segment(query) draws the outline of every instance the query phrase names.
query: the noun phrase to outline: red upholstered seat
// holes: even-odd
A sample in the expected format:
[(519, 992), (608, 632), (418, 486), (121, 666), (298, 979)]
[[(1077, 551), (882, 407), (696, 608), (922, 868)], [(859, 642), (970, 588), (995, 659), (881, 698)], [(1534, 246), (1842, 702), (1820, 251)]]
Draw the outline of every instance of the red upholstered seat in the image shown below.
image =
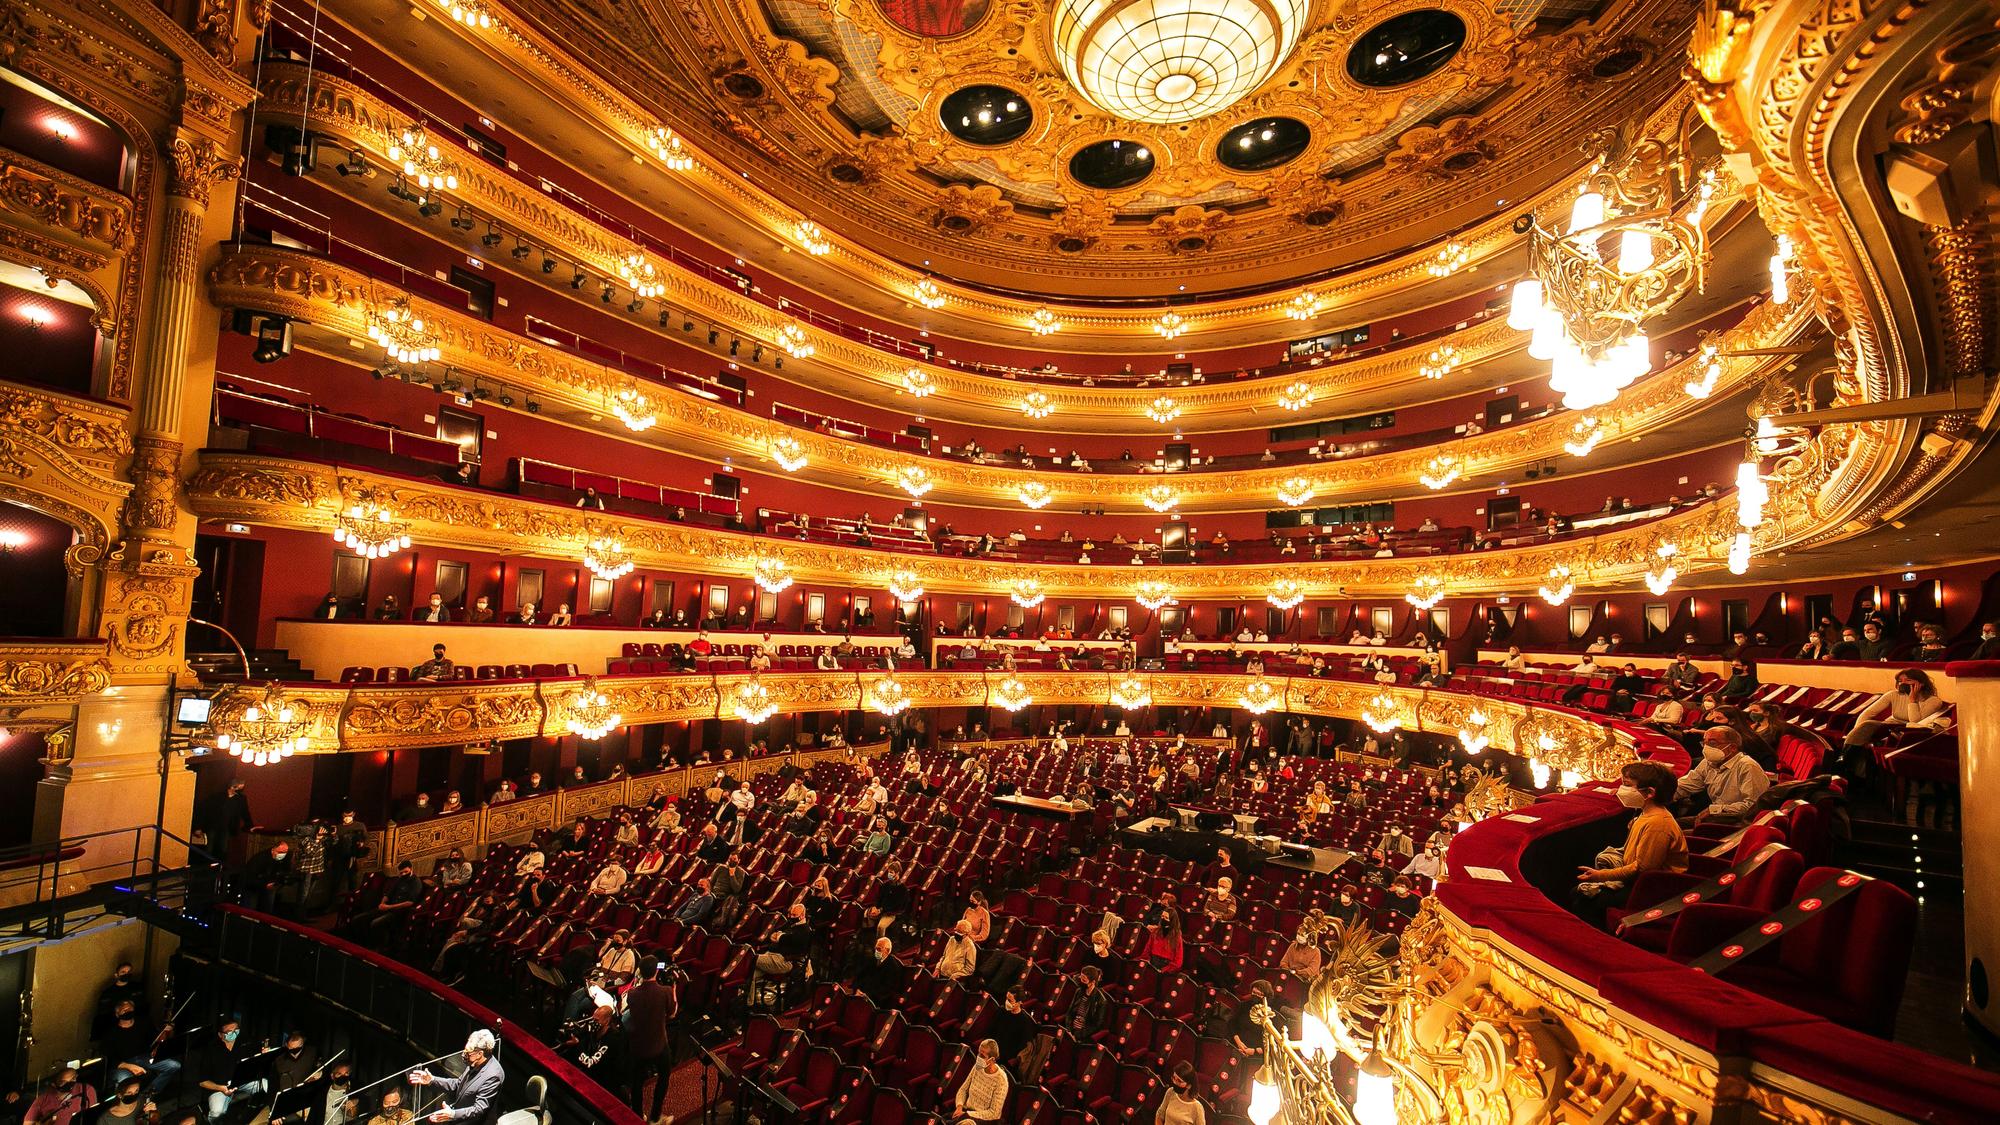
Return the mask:
[[(1803, 857), (1796, 851), (1782, 845), (1737, 879), (1713, 901), (1742, 907), (1763, 914), (1771, 914), (1789, 901), (1806, 865)], [(1628, 908), (1615, 908), (1607, 913), (1607, 921), (1615, 926), (1625, 915), (1638, 913), (1700, 887), (1709, 879), (1688, 873), (1646, 872), (1634, 880)], [(1622, 932), (1621, 938), (1643, 948), (1664, 952), (1672, 931), (1672, 915), (1652, 924), (1633, 925)], [(1753, 849), (1746, 855), (1739, 849), (1745, 859), (1757, 853)]]

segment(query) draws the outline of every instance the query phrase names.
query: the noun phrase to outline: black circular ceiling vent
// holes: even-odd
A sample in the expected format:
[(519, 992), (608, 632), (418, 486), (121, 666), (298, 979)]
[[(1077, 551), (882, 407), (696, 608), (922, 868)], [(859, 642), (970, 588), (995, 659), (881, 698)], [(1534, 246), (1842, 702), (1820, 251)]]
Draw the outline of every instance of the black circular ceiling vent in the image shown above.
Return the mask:
[(1225, 166), (1236, 171), (1258, 171), (1277, 167), (1299, 156), (1309, 144), (1311, 137), (1310, 129), (1298, 120), (1285, 117), (1270, 117), (1251, 120), (1228, 130), (1217, 144), (1216, 159)]
[(944, 98), (940, 104), (940, 123), (952, 135), (971, 144), (989, 146), (1006, 144), (1020, 138), (1030, 127), (1034, 115), (1025, 98), (1014, 91), (995, 85), (974, 85), (955, 91)]
[(1400, 86), (1427, 77), (1445, 66), (1462, 48), (1468, 31), (1462, 19), (1452, 13), (1436, 9), (1423, 9), (1397, 15), (1362, 34), (1350, 50), (1346, 63), (1349, 76), (1360, 85), (1379, 88)]
[(1069, 161), (1070, 176), (1087, 187), (1103, 190), (1117, 190), (1138, 184), (1151, 174), (1155, 166), (1154, 156), (1146, 146), (1134, 141), (1118, 139), (1095, 142), (1077, 151)]

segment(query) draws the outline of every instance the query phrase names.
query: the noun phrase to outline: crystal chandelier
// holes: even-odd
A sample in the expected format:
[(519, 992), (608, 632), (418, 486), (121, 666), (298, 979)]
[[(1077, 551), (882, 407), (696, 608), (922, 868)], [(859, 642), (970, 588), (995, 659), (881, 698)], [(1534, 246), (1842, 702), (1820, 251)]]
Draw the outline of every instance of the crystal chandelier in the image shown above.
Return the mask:
[(1678, 577), (1678, 572), (1672, 561), (1678, 554), (1678, 546), (1670, 541), (1662, 541), (1654, 552), (1661, 563), (1658, 570), (1649, 569), (1645, 576), (1645, 586), (1655, 596), (1663, 596)]
[(1033, 334), (1037, 336), (1045, 336), (1053, 334), (1061, 329), (1061, 322), (1053, 312), (1046, 307), (1039, 307), (1029, 316), (1029, 326)]
[(1163, 581), (1155, 580), (1147, 580), (1139, 583), (1135, 588), (1134, 599), (1136, 603), (1149, 611), (1157, 611), (1166, 606), (1178, 604), (1172, 587)]
[(1692, 291), (1703, 289), (1709, 252), (1703, 228), (1683, 212), (1705, 200), (1687, 157), (1687, 144), (1621, 136), (1617, 144), (1594, 164), (1580, 187), (1564, 228), (1552, 230), (1530, 213), (1530, 276), (1514, 286), (1508, 324), (1532, 332), (1529, 356), (1553, 362), (1551, 386), (1573, 410), (1610, 403), (1624, 387), (1651, 369), (1649, 340), (1642, 326)]
[(583, 565), (598, 577), (608, 580), (615, 580), (629, 574), (635, 567), (634, 561), (626, 554), (621, 541), (610, 537), (592, 538), (586, 546), (582, 559)]
[(763, 723), (774, 715), (779, 708), (769, 690), (754, 675), (738, 684), (732, 695), (733, 711), (738, 718), (753, 726)]
[(1447, 344), (1430, 350), (1420, 368), (1420, 375), (1427, 380), (1441, 380), (1459, 365), (1460, 357), (1458, 350), (1454, 346)]
[(614, 397), (611, 408), (612, 412), (631, 432), (643, 432), (656, 424), (657, 418), (653, 403), (649, 396), (635, 386), (627, 386), (619, 391)]
[(1152, 697), (1148, 684), (1143, 680), (1135, 676), (1126, 676), (1113, 684), (1109, 692), (1109, 703), (1126, 711), (1140, 710), (1151, 705)]
[(772, 440), (769, 447), (772, 459), (784, 471), (788, 473), (795, 472), (809, 463), (803, 444), (797, 439), (790, 436), (781, 436)]
[(396, 296), (368, 314), (365, 328), (369, 338), (384, 349), (389, 359), (402, 364), (419, 364), (440, 359), (439, 336), (413, 308), (409, 296)]
[(1490, 746), (1490, 738), (1488, 732), (1489, 719), (1483, 710), (1476, 707), (1466, 715), (1465, 723), (1458, 730), (1458, 739), (1465, 752), (1469, 755), (1477, 755)]
[(1154, 332), (1167, 340), (1176, 339), (1186, 331), (1186, 318), (1175, 312), (1169, 311), (1160, 315), (1152, 325)]
[(926, 398), (937, 390), (934, 380), (928, 373), (916, 367), (911, 367), (902, 372), (901, 385), (905, 392), (916, 398)]
[(894, 479), (895, 483), (914, 498), (919, 498), (931, 491), (934, 486), (928, 471), (918, 465), (906, 465), (898, 470)]
[(611, 698), (598, 688), (596, 676), (585, 676), (581, 689), (570, 697), (567, 706), (566, 730), (587, 741), (599, 741), (622, 723), (622, 714), (617, 711)]
[(782, 559), (770, 556), (758, 557), (753, 564), (752, 577), (754, 584), (759, 588), (769, 593), (780, 593), (794, 584), (787, 565)]
[(455, 21), (469, 28), (480, 30), (491, 30), (494, 21), (490, 13), (484, 6), (470, 0), (438, 0), (439, 6)]
[(927, 309), (934, 310), (941, 307), (946, 301), (945, 295), (933, 281), (927, 278), (917, 280), (912, 289), (912, 299), (919, 305)]
[(1539, 596), (1551, 607), (1560, 607), (1570, 598), (1574, 591), (1570, 568), (1563, 565), (1556, 565), (1549, 570), (1546, 581), (1539, 589)]
[(1045, 597), (1039, 582), (1031, 577), (1014, 580), (1010, 587), (1009, 597), (1013, 603), (1024, 608), (1033, 608), (1041, 604)]
[(1773, 303), (1782, 305), (1790, 302), (1790, 267), (1796, 254), (1789, 235), (1780, 232), (1776, 239), (1776, 250), (1769, 260), (1769, 269)]
[(1299, 581), (1291, 579), (1279, 579), (1273, 583), (1266, 595), (1266, 601), (1272, 606), (1282, 611), (1287, 611), (1301, 604), (1305, 597), (1304, 586)]
[(1145, 415), (1157, 424), (1164, 425), (1171, 423), (1180, 416), (1181, 410), (1176, 400), (1169, 396), (1162, 395), (1154, 399), (1145, 409)]
[(681, 138), (672, 130), (664, 126), (654, 126), (646, 136), (647, 146), (669, 171), (685, 171), (693, 167), (693, 159), (685, 150)]
[(1445, 581), (1436, 575), (1423, 575), (1413, 581), (1411, 591), (1405, 594), (1406, 602), (1421, 611), (1427, 611), (1435, 607), (1445, 597)]
[(1431, 276), (1439, 278), (1450, 276), (1469, 263), (1470, 249), (1458, 242), (1450, 242), (1438, 250), (1434, 257), (1426, 266), (1427, 273)]
[(1046, 417), (1054, 411), (1054, 403), (1048, 395), (1039, 391), (1032, 391), (1023, 396), (1021, 403), (1021, 411), (1029, 418), (1038, 420)]
[(1585, 414), (1572, 424), (1570, 435), (1563, 448), (1570, 454), (1577, 457), (1584, 457), (1590, 454), (1600, 443), (1604, 435), (1601, 423), (1596, 416)]
[(820, 226), (811, 220), (801, 218), (793, 225), (793, 236), (798, 245), (813, 256), (823, 256), (831, 250), (831, 245)]
[(1017, 495), (1022, 504), (1033, 510), (1039, 510), (1052, 502), (1054, 494), (1050, 487), (1038, 481), (1027, 481), (1017, 486)]
[(1462, 464), (1456, 456), (1449, 454), (1439, 454), (1428, 459), (1419, 477), (1421, 483), (1431, 490), (1442, 490), (1458, 480), (1462, 474)]
[(618, 259), (617, 272), (633, 291), (636, 298), (648, 299), (657, 297), (664, 292), (664, 286), (655, 268), (642, 249), (635, 247), (629, 250)]
[[(276, 683), (270, 683), (245, 706), (239, 717), (218, 719), (210, 728), (215, 732), (214, 747), (254, 766), (264, 766), (308, 749), (310, 722), (302, 707), (296, 705)], [(227, 699), (243, 689), (230, 689)], [(227, 715), (227, 704), (220, 710)]]
[(1000, 707), (1012, 713), (1019, 712), (1032, 704), (1033, 700), (1025, 684), (1015, 676), (1009, 676), (989, 689), (989, 704)]
[(1052, 22), (1054, 51), (1070, 86), (1100, 110), (1126, 121), (1168, 124), (1188, 122), (1220, 112), (1264, 84), (1297, 46), (1310, 8), (1309, 0), (1229, 0), (1201, 5), (1165, 0), (1056, 0)]
[(438, 146), (431, 142), (423, 125), (415, 122), (401, 130), (397, 138), (390, 143), (387, 153), (389, 159), (400, 166), (405, 177), (416, 182), (423, 189), (457, 190), (458, 181), (452, 166), (443, 156)]
[(1713, 343), (1703, 343), (1695, 361), (1700, 373), (1698, 378), (1684, 384), (1684, 388), (1691, 397), (1704, 400), (1713, 394), (1722, 372), (1719, 351)]
[(804, 328), (796, 323), (786, 323), (779, 328), (776, 337), (777, 346), (793, 358), (806, 358), (811, 356), (817, 351), (810, 341)]
[(1322, 310), (1319, 296), (1312, 290), (1306, 289), (1297, 294), (1286, 303), (1285, 310), (1287, 316), (1296, 321), (1310, 320)]
[(887, 583), (886, 589), (897, 601), (906, 603), (916, 601), (926, 593), (920, 577), (914, 570), (904, 568), (893, 571)]
[(1239, 706), (1253, 714), (1261, 715), (1282, 703), (1282, 693), (1267, 681), (1260, 678), (1246, 685), (1237, 701)]
[(1752, 556), (1753, 542), (1751, 533), (1747, 531), (1739, 531), (1732, 539), (1726, 560), (1727, 568), (1731, 574), (1740, 576), (1746, 573)]
[(873, 682), (866, 693), (869, 707), (883, 716), (895, 716), (908, 708), (912, 704), (905, 689), (893, 676), (886, 676)]
[(1316, 496), (1316, 489), (1311, 479), (1300, 476), (1286, 478), (1279, 483), (1276, 490), (1276, 497), (1288, 507), (1299, 507), (1311, 501)]
[(397, 520), (391, 509), (370, 499), (365, 498), (337, 514), (333, 534), (334, 541), (368, 560), (384, 558), (412, 545), (407, 524)]
[(1278, 393), (1277, 402), (1282, 409), (1291, 412), (1297, 412), (1310, 405), (1314, 398), (1312, 385), (1300, 379), (1287, 385)]
[(1403, 726), (1396, 698), (1384, 689), (1375, 694), (1363, 708), (1360, 717), (1367, 726), (1378, 733), (1387, 733)]
[(1142, 503), (1149, 509), (1159, 513), (1165, 513), (1176, 507), (1180, 499), (1178, 491), (1167, 485), (1159, 484), (1149, 488), (1141, 496)]

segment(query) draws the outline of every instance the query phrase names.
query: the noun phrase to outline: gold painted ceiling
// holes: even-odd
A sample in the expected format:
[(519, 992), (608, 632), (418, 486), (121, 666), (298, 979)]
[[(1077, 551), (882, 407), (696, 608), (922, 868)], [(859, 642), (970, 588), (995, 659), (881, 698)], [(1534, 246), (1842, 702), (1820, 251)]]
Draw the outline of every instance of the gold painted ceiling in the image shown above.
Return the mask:
[[(1311, 277), (1447, 238), (1572, 175), (1594, 154), (1583, 147), (1593, 130), (1654, 111), (1674, 92), (1693, 4), (1685, 0), (1615, 0), (1597, 7), (1572, 0), (1322, 0), (1311, 7), (1300, 44), (1261, 87), (1217, 114), (1177, 125), (1120, 121), (1095, 107), (1067, 82), (1052, 39), (1052, 4), (1027, 0), (657, 0), (522, 0), (508, 6), (640, 105), (673, 124), (703, 150), (836, 236), (950, 280), (1039, 296), (1148, 297), (1220, 292)], [(1466, 43), (1436, 72), (1391, 89), (1363, 87), (1348, 74), (1347, 55), (1357, 40), (1394, 15), (1440, 8), (1464, 22)], [(955, 91), (986, 83), (1019, 92), (1034, 114), (1026, 134), (1004, 145), (972, 145), (942, 128), (938, 103)], [(1231, 127), (1274, 115), (1306, 122), (1312, 137), (1299, 157), (1262, 171), (1233, 171), (1215, 158), (1216, 143)], [(1152, 175), (1119, 191), (1088, 188), (1069, 173), (1077, 149), (1111, 137), (1142, 145), (1155, 157)]]

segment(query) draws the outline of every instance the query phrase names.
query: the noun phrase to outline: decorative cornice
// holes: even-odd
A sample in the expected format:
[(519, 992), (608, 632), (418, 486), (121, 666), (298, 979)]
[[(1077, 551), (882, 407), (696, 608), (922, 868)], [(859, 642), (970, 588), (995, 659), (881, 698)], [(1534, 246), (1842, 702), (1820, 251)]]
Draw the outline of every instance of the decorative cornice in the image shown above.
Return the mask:
[(28, 218), (45, 228), (82, 241), (106, 255), (123, 253), (128, 247), (133, 207), (127, 198), (12, 152), (0, 152), (0, 209)]
[[(750, 573), (758, 558), (778, 557), (798, 580), (843, 584), (886, 583), (897, 570), (910, 570), (928, 591), (1004, 594), (1018, 578), (1034, 577), (1049, 596), (1128, 597), (1141, 580), (1165, 580), (1183, 597), (1261, 598), (1280, 577), (1303, 583), (1309, 593), (1401, 596), (1419, 576), (1438, 575), (1455, 596), (1529, 592), (1558, 564), (1569, 567), (1580, 589), (1637, 586), (1663, 539), (1677, 544), (1683, 574), (1721, 567), (1736, 529), (1733, 499), (1727, 498), (1624, 530), (1557, 544), (1422, 558), (1196, 567), (1103, 564), (1062, 566), (892, 553), (595, 513), (520, 498), (270, 457), (208, 450), (187, 486), (188, 501), (200, 517), (316, 531), (331, 530), (336, 514), (365, 492), (392, 508), (418, 542), (553, 558), (578, 556), (589, 538), (616, 535), (636, 565), (655, 569)], [(1773, 496), (1771, 528), (1811, 526), (1780, 496)]]
[(102, 640), (70, 641), (11, 641), (0, 643), (0, 702), (12, 704), (74, 702), (110, 687), (111, 675), (106, 642)]
[[(663, 386), (656, 398), (659, 423), (641, 439), (613, 429), (617, 437), (714, 457), (730, 456), (751, 464), (766, 460), (773, 442), (788, 437), (804, 448), (809, 464), (798, 476), (852, 488), (857, 476), (889, 495), (899, 472), (917, 466), (931, 477), (934, 501), (1017, 508), (1019, 486), (1038, 481), (1062, 504), (1115, 505), (1140, 511), (1148, 490), (1168, 479), (1180, 494), (1179, 511), (1190, 512), (1273, 509), (1280, 484), (1294, 477), (1309, 480), (1321, 496), (1349, 495), (1374, 498), (1415, 495), (1434, 447), (1307, 465), (1171, 475), (1033, 472), (904, 453), (786, 425)], [(225, 254), (210, 273), (210, 296), (221, 306), (258, 308), (358, 339), (364, 337), (374, 281), (326, 259), (287, 249), (248, 246)], [(419, 299), (412, 302), (437, 335), (443, 362), (475, 375), (519, 384), (543, 399), (583, 414), (601, 414), (626, 379), (600, 366), (497, 328), (461, 311)], [(1468, 481), (1560, 457), (1574, 418), (1560, 414), (1454, 441), (1448, 446)], [(1636, 436), (1698, 413), (1708, 405), (1683, 390), (1696, 358), (1691, 356), (1628, 390), (1615, 405), (1595, 412), (1610, 439)], [(1723, 347), (1770, 348), (1792, 341), (1809, 325), (1803, 304), (1756, 306), (1720, 339)], [(1727, 360), (1714, 396), (1724, 396), (1773, 367), (1773, 357)]]
[(0, 385), (0, 437), (11, 436), (38, 439), (53, 450), (86, 463), (104, 468), (133, 452), (132, 439), (125, 426), (127, 411), (102, 403), (45, 390)]

